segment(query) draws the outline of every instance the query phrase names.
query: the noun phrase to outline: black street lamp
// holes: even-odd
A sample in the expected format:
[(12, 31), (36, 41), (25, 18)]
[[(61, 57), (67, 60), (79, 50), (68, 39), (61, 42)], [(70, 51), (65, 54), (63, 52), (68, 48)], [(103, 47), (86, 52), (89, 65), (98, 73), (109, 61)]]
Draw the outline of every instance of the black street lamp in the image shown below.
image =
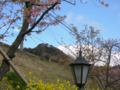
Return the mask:
[(74, 78), (76, 85), (79, 87), (78, 90), (84, 90), (82, 89), (86, 83), (87, 78), (90, 68), (91, 64), (88, 64), (90, 63), (86, 60), (84, 59), (86, 58), (82, 57), (82, 52), (80, 48), (79, 57), (77, 57), (77, 58), (74, 62), (70, 64)]

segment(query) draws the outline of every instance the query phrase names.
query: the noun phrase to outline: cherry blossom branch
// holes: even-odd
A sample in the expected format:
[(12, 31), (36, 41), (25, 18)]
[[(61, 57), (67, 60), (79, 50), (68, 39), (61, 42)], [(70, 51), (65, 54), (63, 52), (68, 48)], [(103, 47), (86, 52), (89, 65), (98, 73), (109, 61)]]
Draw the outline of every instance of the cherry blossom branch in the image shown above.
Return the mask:
[(43, 12), (42, 16), (38, 19), (36, 23), (34, 23), (32, 27), (27, 31), (21, 34), (24, 35), (32, 31), (35, 26), (41, 21), (46, 13), (49, 13), (47, 12), (54, 8), (57, 4), (60, 4), (57, 2), (55, 3), (49, 8), (44, 12)]
[(107, 85), (110, 86), (116, 82), (120, 81), (120, 77), (119, 79), (115, 80), (112, 82)]
[[(31, 3), (30, 5), (42, 6), (45, 6), (43, 5), (48, 6), (55, 5), (53, 4), (49, 4), (51, 5), (47, 4), (42, 4), (44, 5), (40, 4), (35, 4)], [(26, 1), (25, 3), (30, 3), (30, 1)], [(60, 2), (57, 3), (60, 4)]]
[(109, 7), (109, 5), (108, 4), (104, 4), (104, 1), (99, 0), (99, 2), (103, 5), (107, 7)]
[(12, 24), (11, 22), (9, 26), (7, 29), (4, 33), (3, 35), (5, 35), (8, 31)]

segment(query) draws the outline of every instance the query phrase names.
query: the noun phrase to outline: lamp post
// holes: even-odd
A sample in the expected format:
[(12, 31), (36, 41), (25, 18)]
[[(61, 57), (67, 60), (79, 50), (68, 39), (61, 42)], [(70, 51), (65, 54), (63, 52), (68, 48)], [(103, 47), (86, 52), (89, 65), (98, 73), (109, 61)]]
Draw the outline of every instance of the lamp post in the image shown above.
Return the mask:
[(75, 84), (79, 87), (78, 90), (83, 90), (83, 88), (86, 83), (87, 78), (91, 64), (88, 64), (90, 63), (86, 60), (84, 59), (86, 58), (82, 57), (82, 53), (81, 48), (79, 52), (79, 57), (77, 57), (77, 58), (74, 62), (70, 64), (74, 78)]

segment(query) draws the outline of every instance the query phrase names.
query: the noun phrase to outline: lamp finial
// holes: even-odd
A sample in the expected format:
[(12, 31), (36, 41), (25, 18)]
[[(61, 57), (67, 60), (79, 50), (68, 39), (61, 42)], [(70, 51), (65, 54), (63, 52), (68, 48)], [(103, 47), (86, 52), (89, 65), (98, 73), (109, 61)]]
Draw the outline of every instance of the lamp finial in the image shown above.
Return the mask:
[(79, 56), (82, 56), (82, 52), (80, 47)]

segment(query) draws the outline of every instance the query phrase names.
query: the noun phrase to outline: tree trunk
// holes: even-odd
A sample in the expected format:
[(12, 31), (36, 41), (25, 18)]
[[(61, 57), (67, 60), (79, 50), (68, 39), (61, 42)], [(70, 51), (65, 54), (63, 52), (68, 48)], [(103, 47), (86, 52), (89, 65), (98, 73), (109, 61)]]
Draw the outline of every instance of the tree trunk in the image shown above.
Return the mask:
[(20, 50), (23, 51), (23, 44), (24, 40), (23, 40), (20, 45)]
[[(23, 40), (20, 45), (20, 50), (23, 51), (23, 44), (24, 40)], [(23, 21), (25, 20), (25, 16), (23, 14)], [(25, 15), (25, 11), (24, 9), (24, 13)], [(23, 25), (24, 22), (21, 24)]]
[[(24, 38), (24, 35), (21, 34), (26, 31), (29, 25), (29, 24), (26, 19), (25, 19), (23, 23), (22, 29), (21, 30), (19, 34), (16, 39), (10, 47), (7, 53), (8, 57), (12, 60), (12, 58), (16, 57), (14, 56), (16, 55), (14, 55), (19, 45), (20, 45)], [(2, 80), (2, 79), (5, 75), (10, 69), (8, 62), (7, 63), (6, 59), (3, 59), (2, 64), (0, 68), (0, 80)]]
[[(13, 43), (9, 49), (7, 53), (8, 57), (12, 60), (13, 57), (14, 59), (15, 55), (14, 55), (18, 47), (21, 43), (23, 41), (25, 33), (26, 34), (30, 31), (26, 32), (25, 32), (27, 29), (29, 25), (29, 24), (26, 19), (25, 19), (23, 23), (22, 28), (19, 34), (16, 39)], [(2, 79), (5, 75), (10, 69), (8, 62), (7, 63), (6, 59), (3, 59), (2, 64), (0, 68), (0, 80), (2, 80)], [(49, 11), (55, 7), (58, 3), (57, 1), (56, 3), (55, 3), (49, 8), (44, 12), (43, 13), (36, 23), (35, 22), (34, 26), (31, 26), (33, 27), (29, 30), (32, 31), (32, 30), (43, 18), (46, 13), (48, 13), (48, 11)], [(25, 4), (28, 5), (28, 2)], [(27, 5), (26, 7), (28, 8)], [(24, 32), (24, 35), (23, 34)]]

